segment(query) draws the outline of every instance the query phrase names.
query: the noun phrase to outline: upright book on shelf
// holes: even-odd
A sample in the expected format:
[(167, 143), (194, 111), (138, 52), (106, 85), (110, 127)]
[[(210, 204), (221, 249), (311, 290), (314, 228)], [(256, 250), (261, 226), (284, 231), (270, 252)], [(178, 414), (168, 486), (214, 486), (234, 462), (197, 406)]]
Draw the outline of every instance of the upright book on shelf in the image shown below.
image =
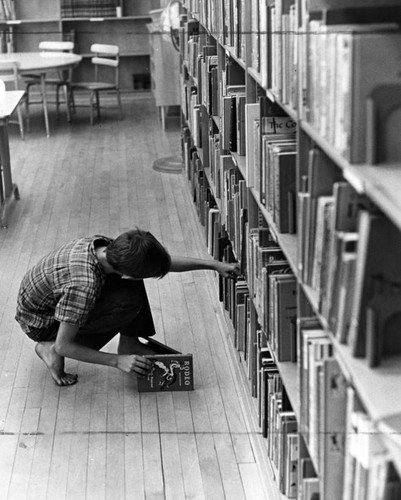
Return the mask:
[(380, 294), (385, 284), (396, 286), (401, 286), (401, 262), (397, 259), (388, 259), (389, 252), (395, 248), (401, 248), (401, 234), (388, 218), (380, 213), (373, 213), (367, 210), (361, 210), (359, 215), (358, 228), (358, 244), (356, 260), (354, 292), (352, 298), (353, 302), (349, 333), (349, 342), (353, 355), (357, 357), (366, 357), (366, 313), (369, 302), (374, 297)]

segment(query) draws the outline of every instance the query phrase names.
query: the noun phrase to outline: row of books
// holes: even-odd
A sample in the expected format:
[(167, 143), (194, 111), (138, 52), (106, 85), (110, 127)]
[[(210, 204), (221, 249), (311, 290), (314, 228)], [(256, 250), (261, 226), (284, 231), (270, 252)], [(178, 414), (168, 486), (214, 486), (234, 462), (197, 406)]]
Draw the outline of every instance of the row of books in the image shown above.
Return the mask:
[[(246, 104), (245, 85), (238, 83), (244, 76), (243, 70), (234, 63), (227, 62), (222, 72), (225, 78), (213, 77), (209, 69), (217, 70), (216, 55), (199, 56), (198, 86), (188, 79), (183, 92), (184, 115), (189, 122), (196, 147), (204, 149), (204, 168), (211, 168), (211, 178), (215, 186), (217, 198), (221, 196), (221, 173), (227, 165), (232, 164), (231, 153), (246, 157), (245, 179), (248, 187), (254, 188), (261, 204), (269, 211), (279, 233), (296, 233), (296, 124), (277, 104), (273, 103), (266, 97), (260, 97), (257, 102)], [(210, 51), (215, 51), (215, 47), (210, 46)], [(220, 113), (218, 117), (214, 116), (215, 111)]]
[(260, 403), (259, 417), (262, 433), (267, 440), (268, 455), (276, 476), (278, 486), (281, 492), (289, 498), (296, 498), (298, 486), (298, 450), (300, 437), (296, 417), (286, 397), (281, 378), (274, 361), (268, 350), (264, 349), (260, 353), (259, 371)]
[[(377, 118), (372, 110), (378, 89), (399, 84), (397, 65), (400, 55), (400, 36), (397, 24), (327, 25), (321, 20), (313, 19), (308, 22), (307, 13), (303, 13), (304, 24), (298, 28), (298, 3), (291, 0), (270, 1), (264, 0), (254, 0), (250, 5), (251, 11), (250, 26), (241, 32), (242, 1), (214, 2), (200, 2), (200, 11), (220, 12), (216, 17), (222, 22), (212, 21), (207, 25), (210, 31), (209, 39), (215, 51), (217, 42), (238, 48), (228, 52), (241, 63), (241, 54), (246, 52), (243, 40), (250, 38), (251, 60), (246, 63), (251, 68), (250, 75), (256, 74), (256, 79), (263, 87), (272, 91), (278, 101), (297, 110), (299, 100), (300, 117), (308, 121), (326, 141), (351, 163), (362, 163), (375, 160), (374, 148), (381, 148), (375, 143), (381, 140), (375, 136)], [(190, 37), (187, 45), (188, 59), (192, 74), (196, 77), (199, 36)], [(223, 73), (219, 74), (215, 64), (211, 77), (216, 87)], [(234, 25), (225, 31), (236, 41), (226, 39), (224, 27), (234, 19)], [(192, 28), (189, 22), (184, 29), (191, 33)], [(298, 77), (302, 85), (297, 85)], [(226, 15), (226, 10), (233, 15)]]
[(311, 461), (320, 478), (320, 496), (326, 500), (349, 499), (375, 499), (396, 498), (400, 494), (401, 482), (377, 429), (364, 410), (353, 388), (347, 381), (334, 355), (332, 342), (328, 335), (313, 318), (303, 318), (298, 321), (300, 333), (300, 349), (299, 368), (301, 399), (309, 403), (301, 409), (301, 432), (305, 439)]
[(281, 249), (274, 240), (268, 228), (247, 228), (247, 237), (248, 241), (247, 252), (247, 278), (253, 301), (258, 317), (259, 323), (275, 356), (278, 361), (296, 361), (296, 331), (297, 301), (297, 282), (289, 264)]
[[(201, 222), (206, 223), (208, 218), (217, 218), (231, 242), (233, 256), (242, 263), (242, 269), (248, 257), (247, 270), (258, 270), (258, 275), (247, 277), (258, 314), (260, 322), (279, 361), (295, 360), (295, 342), (294, 316), (296, 312), (296, 281), (288, 263), (275, 242), (268, 248), (260, 248), (265, 254), (265, 265), (255, 266), (251, 261), (256, 250), (252, 238), (247, 237), (248, 225), (247, 216), (248, 194), (245, 180), (240, 173), (231, 154), (222, 154), (221, 145), (223, 138), (217, 127), (214, 119), (210, 117), (204, 105), (199, 105), (198, 89), (188, 85), (187, 89), (192, 88), (190, 98), (185, 105), (185, 114), (188, 118), (189, 128), (194, 134), (187, 133), (184, 143), (184, 156), (186, 165), (195, 160), (196, 165), (191, 167), (192, 172), (198, 172), (192, 176), (192, 180), (203, 186), (207, 184), (207, 190), (211, 190), (219, 206), (208, 206), (209, 216), (201, 216)], [(275, 126), (274, 117), (263, 117), (272, 129), (271, 135), (275, 134), (275, 130), (279, 130), (281, 124), (287, 125), (288, 117), (277, 117)], [(213, 233), (206, 231), (208, 247), (213, 248)], [(281, 326), (269, 329), (268, 320), (269, 316)], [(201, 117), (207, 117), (206, 138), (204, 137)], [(278, 267), (271, 265), (267, 266), (269, 258), (277, 261)], [(293, 137), (292, 120), (290, 120), (289, 137)], [(277, 259), (268, 256), (267, 250), (277, 255)], [(259, 111), (268, 106), (257, 103)], [(295, 183), (295, 169), (293, 171), (292, 191)], [(277, 226), (288, 232), (278, 220)], [(277, 275), (279, 269), (280, 276), (269, 277), (270, 273)], [(199, 187), (191, 187), (195, 193)], [(195, 195), (198, 200), (202, 199), (199, 195)], [(188, 156), (190, 150), (192, 158)], [(269, 295), (270, 287), (272, 291)]]
[(308, 27), (308, 41), (306, 55), (307, 71), (304, 86), (304, 98), (301, 108), (301, 117), (309, 121), (320, 135), (351, 163), (366, 163), (368, 159), (367, 152), (369, 148), (367, 138), (374, 124), (370, 121), (375, 118), (368, 113), (369, 102), (375, 89), (386, 85), (399, 84), (397, 68), (401, 55), (401, 35), (397, 24), (326, 25), (320, 20), (310, 20)]
[(208, 31), (213, 36), (223, 45), (232, 49), (235, 55), (239, 58), (245, 60), (246, 41), (245, 37), (248, 30), (246, 22), (246, 11), (245, 0), (206, 0), (202, 1), (196, 0), (188, 0), (183, 2), (184, 6), (191, 12), (196, 14), (202, 24)]
[(318, 148), (312, 148), (309, 153), (308, 174), (302, 178), (302, 189), (298, 195), (299, 217), (299, 274), (304, 284), (309, 285), (317, 294), (317, 307), (334, 336), (342, 343), (348, 344), (353, 355), (357, 357), (366, 357), (371, 367), (379, 365), (383, 357), (401, 353), (401, 344), (396, 333), (401, 312), (400, 306), (401, 288), (401, 266), (396, 259), (388, 259), (388, 248), (397, 248), (401, 243), (401, 236), (397, 228), (362, 195), (358, 194), (342, 177), (341, 172)]
[[(198, 5), (187, 5), (191, 12), (197, 12), (200, 22), (221, 45), (226, 47), (235, 58), (250, 67), (256, 74), (258, 80), (264, 88), (272, 89), (278, 99), (289, 104), (295, 109), (297, 100), (296, 72), (287, 71), (297, 63), (297, 7), (295, 1), (252, 0), (248, 8), (245, 4), (245, 0), (220, 0), (216, 2), (211, 0), (207, 0), (203, 2), (194, 2)], [(250, 60), (247, 60), (247, 45), (250, 46)], [(250, 8), (250, 14), (246, 11)]]
[(16, 18), (15, 7), (14, 0), (0, 0), (0, 21), (15, 20)]
[(120, 4), (115, 0), (61, 0), (61, 18), (88, 17), (116, 17), (116, 7)]
[(298, 34), (298, 3), (291, 0), (270, 1), (262, 0), (252, 0), (251, 5), (251, 23), (250, 28), (251, 38), (250, 42), (251, 48), (251, 65), (263, 87), (271, 89), (275, 95), (282, 103), (287, 104), (296, 110), (297, 102), (297, 93), (296, 72), (291, 69), (297, 66)]
[[(329, 500), (343, 497), (356, 500), (363, 491), (374, 491), (376, 496), (370, 497), (386, 499), (399, 494), (400, 481), (389, 456), (381, 444), (380, 454), (376, 453), (377, 448), (376, 437), (373, 442), (374, 425), (349, 396), (352, 392), (334, 356), (332, 341), (315, 318), (304, 318), (297, 321), (300, 343), (298, 347), (293, 327), (290, 336), (283, 337), (284, 331), (269, 314), (270, 328), (264, 325), (255, 331), (250, 318), (252, 308), (262, 307), (253, 295), (259, 275), (255, 274), (263, 267), (263, 253), (266, 249), (279, 255), (281, 251), (277, 246), (267, 227), (250, 230), (246, 228), (247, 237), (250, 241), (247, 250), (248, 261), (246, 278), (236, 282), (220, 279), (220, 297), (233, 323), (233, 342), (246, 364), (254, 395), (258, 400), (260, 429), (267, 440), (268, 453), (281, 491), (290, 498), (311, 498), (314, 492)], [(193, 149), (189, 177), (194, 188), (194, 197), (205, 232), (209, 252), (216, 258), (229, 261), (236, 260), (232, 243), (222, 224), (220, 210), (215, 206), (206, 177), (202, 172), (202, 163)], [(299, 428), (294, 413), (285, 397), (283, 409), (283, 389), (276, 361), (282, 361), (277, 341), (280, 335), (290, 345), (289, 338), (293, 338), (292, 353), (294, 361), (298, 359), (301, 399), (310, 403), (301, 406), (301, 424)], [(272, 281), (295, 285), (295, 280), (284, 258), (282, 263), (289, 274), (277, 274)], [(290, 306), (292, 326), (296, 318), (293, 289), (290, 300), (284, 294), (282, 298)], [(299, 439), (306, 443), (309, 456), (299, 456)], [(276, 294), (276, 300), (269, 299), (270, 307), (276, 306), (280, 291), (270, 287), (269, 294)], [(361, 442), (366, 444), (369, 454), (359, 452)], [(257, 315), (263, 322), (264, 313), (259, 311)], [(272, 337), (267, 336), (264, 329), (273, 333)], [(367, 439), (366, 428), (370, 429)], [(346, 462), (352, 463), (351, 468)]]
[[(400, 36), (397, 24), (357, 25), (325, 25), (322, 20), (313, 19), (300, 28), (297, 27), (297, 3), (290, 0), (271, 2), (254, 0), (251, 4), (251, 28), (242, 33), (244, 40), (250, 32), (252, 58), (249, 64), (264, 88), (271, 89), (277, 100), (295, 109), (300, 100), (300, 116), (311, 124), (323, 138), (348, 160), (353, 163), (372, 161), (372, 148), (380, 147), (366, 139), (375, 134), (375, 115), (371, 110), (374, 94), (378, 88), (399, 84), (397, 65), (400, 55)], [(198, 63), (199, 37), (190, 37), (188, 44), (188, 63), (191, 67), (191, 73), (196, 76), (198, 69), (194, 67)], [(214, 65), (211, 80), (217, 89), (219, 77), (217, 65)], [(227, 33), (238, 34), (240, 24), (236, 16), (234, 30)], [(298, 97), (297, 75), (301, 80), (302, 98)], [(242, 1), (234, 2), (234, 12), (241, 11)], [(210, 40), (214, 39), (214, 49), (218, 36), (213, 37), (217, 30), (210, 29)], [(217, 3), (216, 10), (227, 8), (222, 1)], [(235, 56), (242, 51), (230, 51)], [(301, 28), (303, 37), (296, 35)], [(202, 9), (209, 2), (201, 2)], [(292, 71), (295, 66), (300, 71)], [(222, 19), (231, 20), (230, 16)], [(297, 44), (302, 45), (298, 51)], [(379, 140), (375, 136), (374, 143)]]
[[(367, 357), (371, 367), (379, 364), (382, 357), (401, 354), (399, 336), (401, 292), (401, 265), (394, 259), (388, 259), (388, 248), (400, 248), (400, 232), (363, 196), (355, 191), (344, 179), (342, 170), (308, 137), (307, 126), (300, 130), (281, 108), (270, 111), (273, 106), (261, 88), (260, 61), (256, 59), (247, 70), (242, 63), (239, 49), (227, 49), (226, 40), (215, 36), (209, 23), (210, 33), (200, 34), (193, 69), (195, 78), (185, 78), (185, 113), (189, 118), (193, 141), (185, 141), (186, 164), (192, 172), (187, 173), (205, 230), (208, 249), (213, 257), (229, 261), (239, 260), (244, 277), (236, 282), (220, 279), (220, 297), (233, 325), (231, 331), (240, 362), (248, 374), (252, 394), (257, 400), (260, 426), (280, 491), (291, 498), (314, 499), (381, 500), (400, 497), (400, 479), (378, 431), (359, 401), (342, 368), (338, 351), (344, 352), (335, 339), (348, 344), (353, 355)], [(317, 117), (319, 125), (312, 121), (309, 100), (318, 87), (310, 86), (311, 76), (330, 79), (310, 69), (312, 51), (324, 53), (325, 48), (313, 39), (312, 22), (297, 40), (306, 72), (301, 74), (303, 117), (319, 130), (326, 117)], [(290, 81), (284, 79), (285, 67), (294, 56), (290, 49), (269, 73), (269, 85), (282, 102), (292, 98)], [(297, 362), (301, 404), (294, 414), (285, 391), (293, 381), (285, 370), (289, 361)], [(276, 233), (298, 232), (298, 268), (292, 270), (275, 238), (282, 242), (292, 241)], [(295, 8), (281, 0), (265, 2), (269, 16), (278, 11), (293, 17)], [(287, 198), (285, 223), (290, 227), (285, 229), (276, 211), (275, 188), (285, 188), (278, 198)], [(293, 176), (275, 183), (278, 159), (288, 155), (287, 172)], [(276, 144), (268, 127), (274, 128), (274, 139), (281, 133), (275, 129), (290, 123), (288, 132)], [(203, 19), (211, 3), (198, 1), (197, 19)], [(294, 7), (306, 11), (309, 1), (302, 0)], [(247, 5), (248, 13), (258, 4), (256, 0)], [(281, 43), (285, 44), (286, 33), (281, 33)], [(252, 33), (247, 33), (247, 42), (252, 39)], [(348, 116), (355, 112), (349, 105)], [(326, 65), (333, 61), (326, 56)]]
[[(297, 304), (297, 282), (286, 259), (267, 228), (249, 228), (245, 208), (244, 180), (240, 179), (237, 168), (233, 166), (224, 173), (224, 195), (219, 209), (211, 193), (210, 187), (196, 150), (192, 155), (192, 175), (195, 185), (193, 189), (195, 202), (198, 209), (201, 224), (205, 226), (206, 241), (209, 253), (217, 259), (230, 261), (235, 260), (241, 262), (247, 274), (246, 293), (249, 298), (249, 292), (258, 316), (259, 322), (272, 350), (278, 361), (296, 361), (296, 335), (295, 324)], [(235, 334), (234, 345), (247, 356), (248, 346), (247, 322), (236, 321), (238, 307), (245, 307), (244, 290), (244, 283), (238, 282), (230, 285), (220, 283), (224, 290), (220, 294), (223, 302), (233, 322)], [(221, 241), (225, 241), (227, 249), (221, 250)]]
[(0, 53), (10, 53), (14, 52), (14, 36), (12, 27), (10, 27), (6, 30), (1, 30), (0, 33)]

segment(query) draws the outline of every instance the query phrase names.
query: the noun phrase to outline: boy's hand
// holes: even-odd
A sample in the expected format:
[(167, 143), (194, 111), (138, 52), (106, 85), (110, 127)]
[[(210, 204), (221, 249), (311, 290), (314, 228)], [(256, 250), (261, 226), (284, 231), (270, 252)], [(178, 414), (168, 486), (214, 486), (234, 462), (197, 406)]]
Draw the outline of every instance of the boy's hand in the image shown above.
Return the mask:
[(240, 269), (240, 265), (237, 263), (218, 262), (220, 261), (216, 262), (216, 270), (219, 274), (225, 278), (234, 279), (235, 279), (241, 275)]
[(137, 376), (146, 377), (152, 368), (154, 363), (150, 360), (142, 356), (133, 354), (134, 355), (118, 355), (117, 362), (117, 368), (126, 373), (134, 372)]

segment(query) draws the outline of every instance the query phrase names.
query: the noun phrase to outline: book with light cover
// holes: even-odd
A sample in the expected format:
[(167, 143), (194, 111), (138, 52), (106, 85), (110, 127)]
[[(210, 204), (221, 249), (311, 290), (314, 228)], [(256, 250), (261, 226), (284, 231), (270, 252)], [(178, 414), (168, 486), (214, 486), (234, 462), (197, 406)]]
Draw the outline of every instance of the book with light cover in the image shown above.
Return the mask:
[(138, 392), (185, 391), (194, 390), (193, 375), (193, 358), (192, 354), (183, 354), (151, 338), (145, 340), (147, 345), (155, 354), (147, 354), (144, 356), (154, 361), (154, 366), (152, 370), (146, 378), (138, 378)]

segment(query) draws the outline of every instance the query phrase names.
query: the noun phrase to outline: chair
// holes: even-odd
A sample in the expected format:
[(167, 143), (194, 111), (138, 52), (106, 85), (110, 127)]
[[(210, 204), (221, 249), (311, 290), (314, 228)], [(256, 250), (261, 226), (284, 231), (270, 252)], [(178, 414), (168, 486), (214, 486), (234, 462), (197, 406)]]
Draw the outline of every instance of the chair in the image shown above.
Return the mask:
[[(5, 84), (7, 90), (19, 90), (19, 86), (18, 65), (17, 61), (10, 60), (8, 61), (0, 62), (0, 78)], [(18, 121), (14, 120), (10, 120), (9, 123), (13, 123), (19, 125), (20, 134), (23, 141), (25, 137), (24, 122), (20, 105), (26, 100), (26, 95), (25, 93), (16, 110), (18, 118)]]
[[(64, 102), (66, 106), (66, 113), (67, 121), (71, 122), (70, 91), (70, 85), (72, 77), (72, 69), (57, 71), (55, 74), (45, 78), (45, 87), (50, 86), (55, 87), (56, 96), (55, 101), (57, 118), (59, 115), (59, 108), (61, 103)], [(34, 104), (43, 103), (43, 99), (40, 74), (25, 74), (23, 77), (26, 84), (27, 100), (26, 105), (28, 109), (30, 104)], [(39, 51), (56, 52), (73, 52), (74, 46), (74, 42), (68, 41), (43, 41), (39, 43)], [(32, 86), (38, 86), (40, 90), (40, 100), (31, 101), (29, 93)], [(59, 93), (62, 87), (64, 94), (64, 101), (60, 101)]]
[[(97, 119), (100, 120), (100, 102), (99, 93), (116, 92), (117, 104), (120, 114), (120, 119), (122, 119), (122, 109), (120, 92), (119, 87), (119, 47), (115, 45), (101, 44), (96, 43), (91, 45), (90, 51), (95, 55), (91, 59), (94, 69), (94, 80), (86, 82), (73, 82), (71, 85), (74, 97), (76, 91), (84, 91), (89, 92), (90, 122), (94, 125), (94, 108), (96, 108), (97, 115)], [(75, 106), (75, 100), (73, 97), (73, 106)], [(115, 71), (109, 71), (112, 67)]]

